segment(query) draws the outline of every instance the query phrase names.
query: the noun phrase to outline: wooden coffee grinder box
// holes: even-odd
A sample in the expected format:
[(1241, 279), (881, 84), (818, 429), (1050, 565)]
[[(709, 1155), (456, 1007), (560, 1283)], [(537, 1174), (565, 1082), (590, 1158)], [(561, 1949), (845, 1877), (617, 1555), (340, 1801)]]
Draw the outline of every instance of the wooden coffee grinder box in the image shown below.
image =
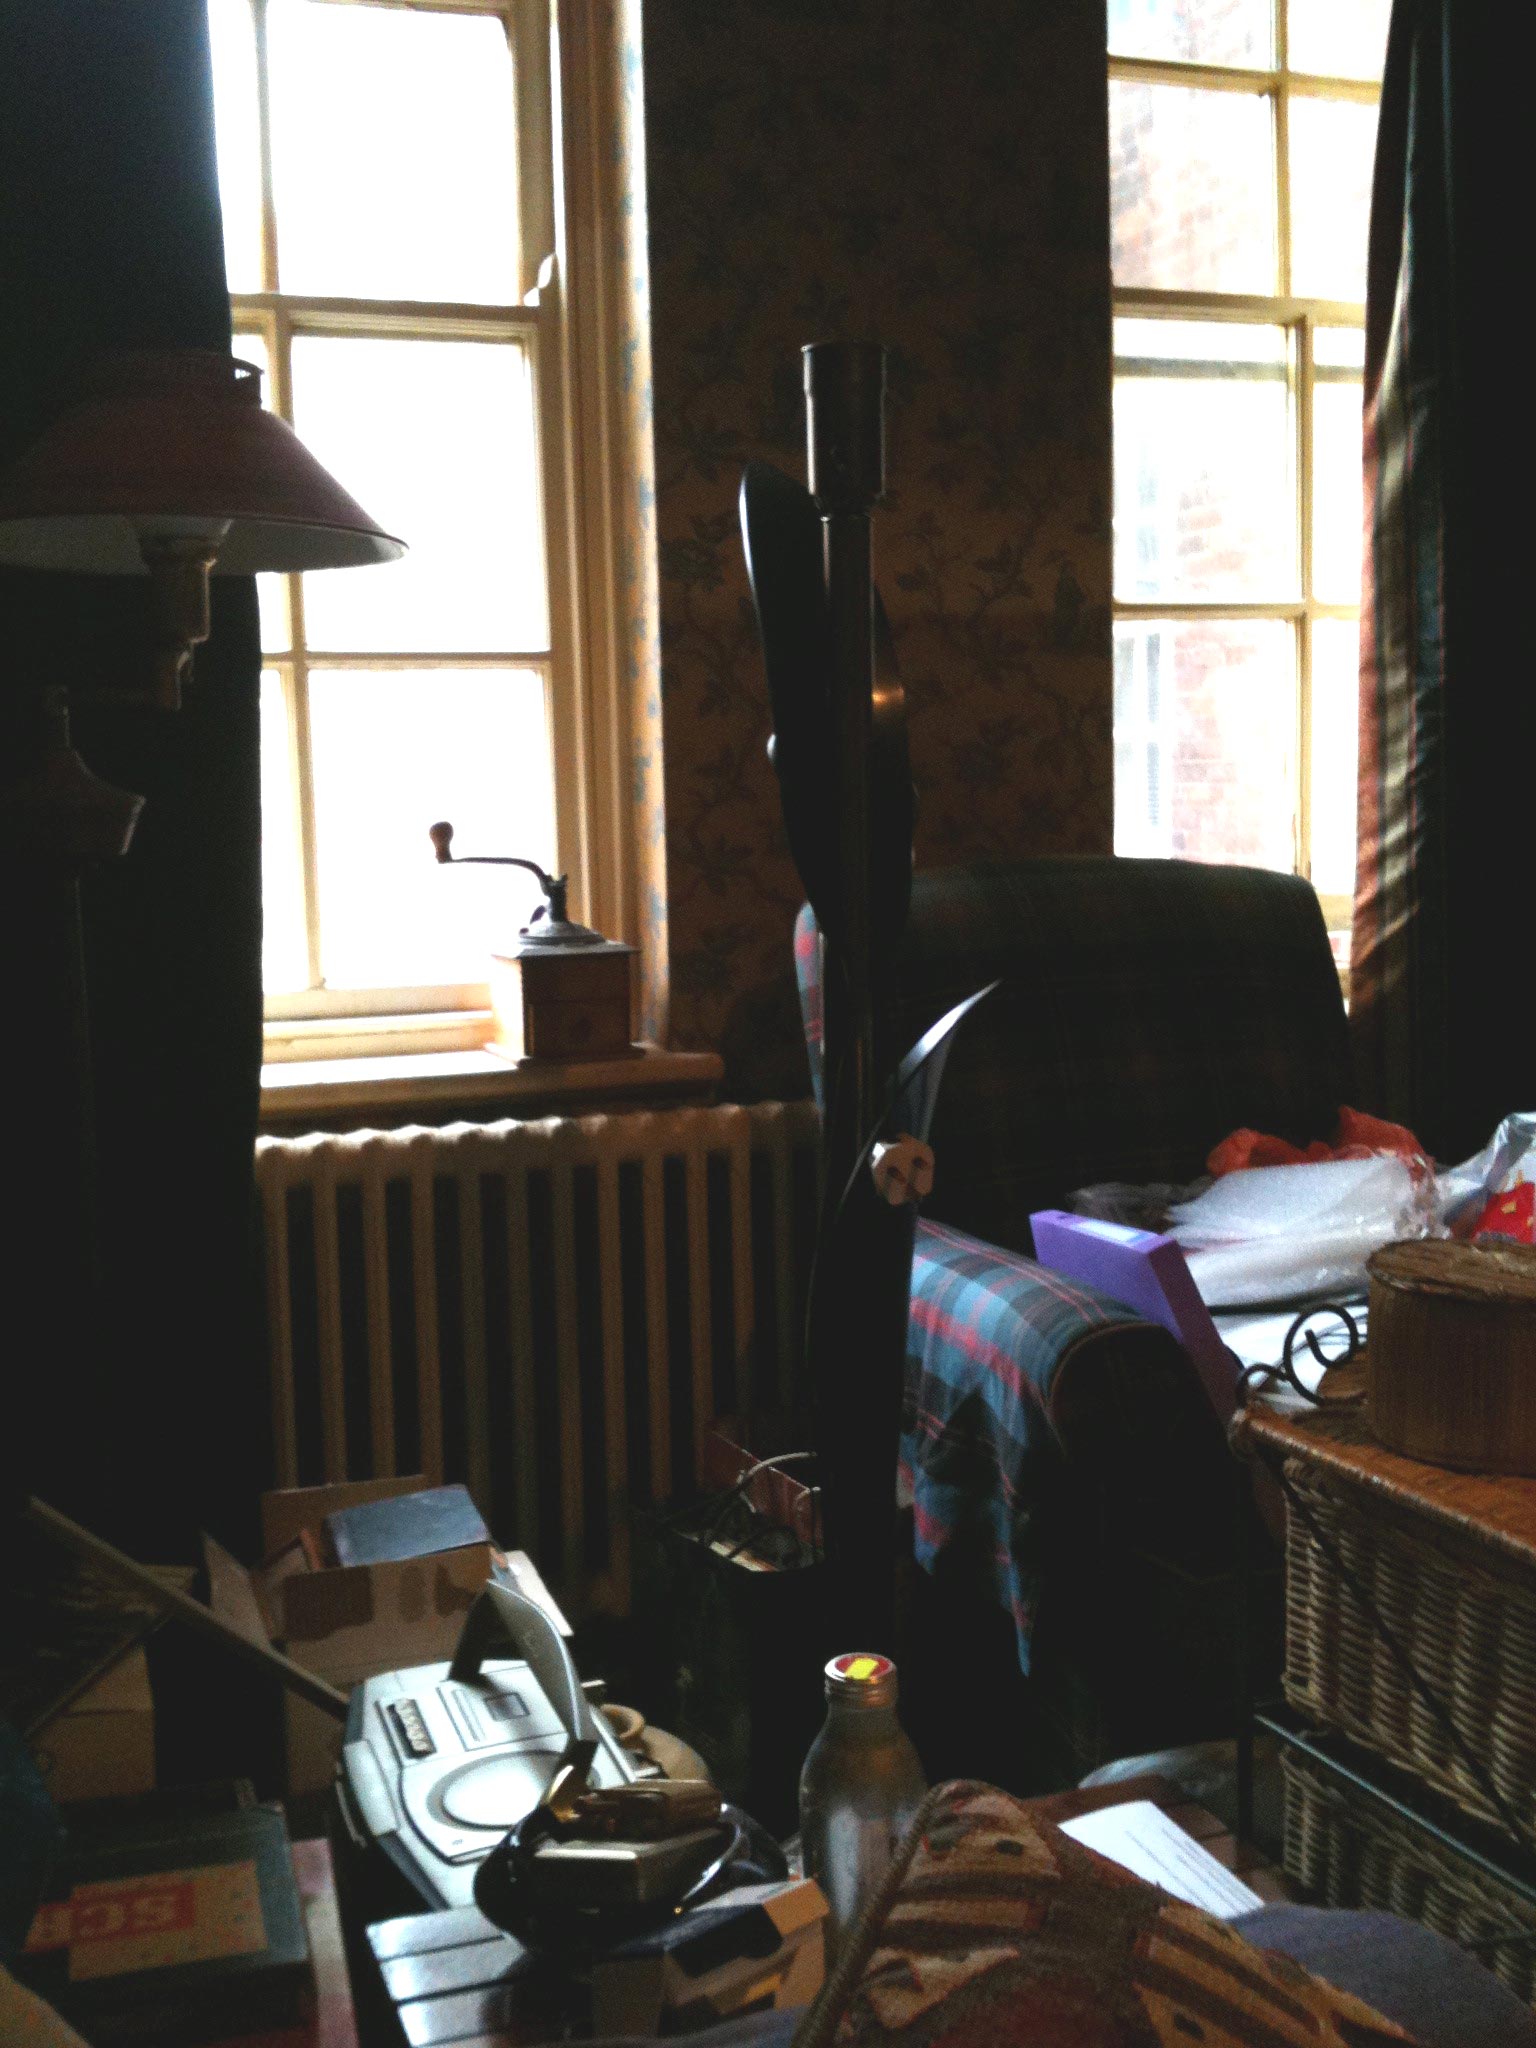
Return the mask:
[(508, 1059), (570, 1062), (621, 1057), (639, 1052), (632, 1039), (631, 997), (633, 947), (593, 935), (586, 943), (544, 942), (532, 934), (507, 953), (493, 954), (490, 981), (495, 1028), (494, 1049)]

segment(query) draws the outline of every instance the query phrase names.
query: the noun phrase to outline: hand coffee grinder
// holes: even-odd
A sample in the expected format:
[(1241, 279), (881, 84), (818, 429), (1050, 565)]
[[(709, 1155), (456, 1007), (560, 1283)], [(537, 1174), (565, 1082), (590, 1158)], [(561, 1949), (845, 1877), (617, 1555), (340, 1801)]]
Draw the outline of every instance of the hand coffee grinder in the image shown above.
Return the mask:
[(525, 868), (536, 877), (544, 898), (509, 951), (493, 953), (489, 976), (496, 1034), (489, 1048), (510, 1060), (565, 1063), (637, 1056), (641, 1049), (632, 1041), (632, 964), (636, 949), (568, 919), (566, 877), (553, 877), (531, 859), (506, 856), (457, 856), (452, 852), (453, 826), (444, 820), (428, 828), (438, 863), (508, 865)]

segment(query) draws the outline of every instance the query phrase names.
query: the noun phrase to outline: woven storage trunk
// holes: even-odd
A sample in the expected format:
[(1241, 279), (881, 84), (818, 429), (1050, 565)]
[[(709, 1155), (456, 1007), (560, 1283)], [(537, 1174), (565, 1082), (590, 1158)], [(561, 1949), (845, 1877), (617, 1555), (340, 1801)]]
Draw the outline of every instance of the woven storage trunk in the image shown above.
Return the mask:
[[(1287, 1483), (1445, 1707), (1466, 1749), (1482, 1761), (1496, 1789), (1527, 1830), (1536, 1825), (1536, 1574), (1467, 1535), (1433, 1530), (1380, 1492), (1341, 1491), (1312, 1464), (1292, 1459), (1287, 1465)], [(1442, 1723), (1418, 1697), (1357, 1599), (1299, 1514), (1291, 1512), (1288, 1533), (1285, 1692), (1291, 1706), (1312, 1722), (1340, 1730), (1447, 1795), (1466, 1811), (1507, 1829), (1506, 1822), (1452, 1747)]]
[[(1424, 1924), (1462, 1946), (1472, 1948), (1519, 1997), (1536, 2006), (1536, 1909), (1374, 1802), (1307, 1761), (1282, 1752), (1285, 1807), (1283, 1862), (1286, 1874), (1317, 1902), (1331, 1907), (1380, 1909)], [(1531, 1942), (1522, 1942), (1520, 1929), (1530, 1930)], [(1512, 1938), (1487, 1946), (1498, 1935)]]

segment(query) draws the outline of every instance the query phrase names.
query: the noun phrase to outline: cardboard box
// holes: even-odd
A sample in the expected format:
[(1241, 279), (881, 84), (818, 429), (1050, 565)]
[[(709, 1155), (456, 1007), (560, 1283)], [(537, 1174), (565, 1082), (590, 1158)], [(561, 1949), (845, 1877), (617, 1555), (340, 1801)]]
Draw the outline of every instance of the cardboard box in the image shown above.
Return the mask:
[[(331, 1511), (424, 1489), (428, 1480), (415, 1476), (267, 1493), (259, 1503), (267, 1563), (252, 1570), (242, 1565), (210, 1538), (203, 1538), (211, 1606), (252, 1640), (276, 1644), (297, 1662), (345, 1692), (369, 1675), (452, 1657), (469, 1606), (491, 1576), (495, 1553), (486, 1542), (424, 1557), (361, 1566), (295, 1570), (293, 1547), (305, 1530), (317, 1530)], [(292, 1794), (322, 1790), (329, 1784), (339, 1755), (342, 1724), (291, 1694), (286, 1697), (287, 1789)]]
[(136, 1646), (99, 1677), (38, 1732), (29, 1745), (55, 1803), (127, 1796), (150, 1791), (155, 1785), (154, 1709), (144, 1648)]

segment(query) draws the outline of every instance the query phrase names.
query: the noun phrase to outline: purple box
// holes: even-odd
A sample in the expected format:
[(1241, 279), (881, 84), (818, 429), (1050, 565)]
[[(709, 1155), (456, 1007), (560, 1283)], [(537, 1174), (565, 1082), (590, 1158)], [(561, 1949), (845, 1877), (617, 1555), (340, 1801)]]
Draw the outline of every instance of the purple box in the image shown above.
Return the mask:
[(1170, 1236), (1058, 1210), (1043, 1210), (1030, 1217), (1038, 1263), (1094, 1288), (1170, 1331), (1190, 1353), (1220, 1419), (1227, 1421), (1234, 1411), (1239, 1362), (1223, 1343), (1208, 1308), (1196, 1289), (1180, 1245)]

